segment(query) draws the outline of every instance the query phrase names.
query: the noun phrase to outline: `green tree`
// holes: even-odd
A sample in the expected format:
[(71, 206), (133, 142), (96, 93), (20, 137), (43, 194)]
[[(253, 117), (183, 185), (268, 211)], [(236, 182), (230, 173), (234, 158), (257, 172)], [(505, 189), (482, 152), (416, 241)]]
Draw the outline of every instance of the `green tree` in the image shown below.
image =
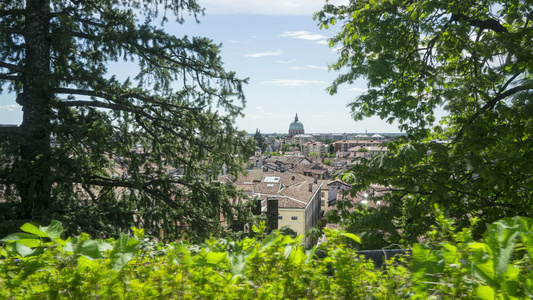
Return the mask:
[[(412, 241), (434, 224), (434, 207), (436, 203), (447, 217), (458, 220), (461, 228), (475, 215), (483, 218), (476, 228), (483, 229), (486, 223), (506, 216), (521, 215), (531, 216), (533, 201), (533, 160), (532, 81), (533, 53), (528, 45), (533, 37), (532, 17), (533, 4), (525, 1), (388, 1), (361, 0), (338, 6), (327, 4), (314, 17), (324, 29), (336, 23), (341, 29), (330, 41), (330, 47), (339, 47), (339, 58), (330, 69), (343, 72), (327, 90), (333, 95), (342, 84), (351, 84), (361, 77), (368, 79), (368, 91), (358, 97), (349, 105), (355, 120), (376, 115), (389, 122), (398, 121), (406, 136), (388, 144), (388, 153), (374, 156), (371, 160), (362, 161), (345, 177), (354, 187), (354, 191), (368, 189), (371, 183), (392, 186), (392, 192), (384, 195), (381, 200), (388, 204), (378, 209), (356, 211), (349, 220), (357, 228), (367, 232), (382, 232), (386, 242)], [(437, 110), (444, 110), (445, 116), (439, 124), (435, 124)]]
[(319, 154), (318, 153), (313, 151), (314, 152), (309, 152), (308, 156), (320, 157), (319, 156)]
[(329, 159), (325, 159), (323, 162), (323, 164), (330, 166), (332, 165), (332, 161)]
[(284, 152), (291, 151), (291, 145), (287, 144), (283, 144), (281, 147), (281, 151)]
[(254, 135), (254, 140), (255, 140), (258, 147), (263, 151), (265, 151), (267, 147), (266, 141), (264, 135), (262, 135), (260, 131), (257, 128), (256, 131)]
[(363, 147), (359, 148), (356, 152), (369, 152), (369, 150), (367, 149), (368, 148)]
[(328, 149), (328, 153), (331, 154), (335, 154), (335, 146), (332, 142), (330, 145), (329, 143)]
[[(242, 159), (236, 154), (250, 152), (251, 142), (233, 126), (235, 117), (241, 115), (244, 99), (242, 88), (244, 81), (223, 69), (218, 46), (206, 38), (175, 37), (151, 23), (168, 21), (169, 13), (177, 16), (177, 22), (183, 22), (183, 14), (189, 14), (195, 18), (204, 12), (195, 1), (171, 0), (163, 2), (154, 0), (106, 0), (84, 1), (50, 0), (0, 0), (0, 83), (23, 108), (23, 119), (21, 127), (0, 131), (0, 183), (8, 186), (7, 196), (15, 209), (2, 212), (2, 224), (11, 219), (29, 219), (45, 223), (50, 218), (60, 219), (71, 229), (81, 229), (94, 234), (103, 235), (128, 229), (134, 223), (156, 237), (163, 231), (167, 238), (185, 233), (193, 237), (205, 236), (220, 228), (219, 215), (232, 216), (241, 212), (228, 200), (235, 192), (211, 182), (225, 169), (235, 175), (242, 167)], [(108, 69), (108, 64), (120, 61), (135, 62), (138, 73), (122, 81)], [(184, 175), (172, 177), (169, 169), (182, 169)]]

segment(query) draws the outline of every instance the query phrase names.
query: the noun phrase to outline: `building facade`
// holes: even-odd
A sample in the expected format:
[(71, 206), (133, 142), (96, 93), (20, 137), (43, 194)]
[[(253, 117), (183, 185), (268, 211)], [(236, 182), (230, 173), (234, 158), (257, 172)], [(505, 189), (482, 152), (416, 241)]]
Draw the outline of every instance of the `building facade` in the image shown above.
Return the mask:
[(264, 213), (268, 213), (267, 208), (268, 199), (277, 199), (278, 229), (287, 226), (293, 230), (299, 235), (304, 236), (303, 245), (309, 246), (316, 242), (311, 236), (305, 237), (308, 230), (318, 225), (321, 217), (321, 190), (323, 185), (323, 181), (308, 177), (298, 174), (287, 172), (282, 173), (273, 171), (263, 172), (261, 168), (233, 179), (228, 176), (223, 176), (218, 179), (223, 183), (236, 185), (237, 189), (241, 189), (252, 198), (255, 198), (261, 201), (261, 209)]
[(327, 146), (324, 144), (320, 142), (308, 142), (301, 145), (302, 149), (302, 154), (305, 156), (309, 156), (310, 153), (314, 152), (318, 154), (318, 157), (321, 157), (327, 154)]
[(335, 148), (335, 152), (349, 152), (350, 149), (356, 147), (375, 147), (381, 145), (382, 143), (381, 141), (369, 140), (341, 140), (343, 141), (338, 141), (334, 143)]

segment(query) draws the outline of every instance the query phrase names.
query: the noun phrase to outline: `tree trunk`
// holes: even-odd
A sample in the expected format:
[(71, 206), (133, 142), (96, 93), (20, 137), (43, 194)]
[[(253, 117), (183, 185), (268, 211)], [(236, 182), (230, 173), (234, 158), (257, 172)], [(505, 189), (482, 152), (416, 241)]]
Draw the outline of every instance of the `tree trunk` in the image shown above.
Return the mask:
[(21, 217), (30, 218), (38, 214), (49, 205), (51, 194), (50, 156), (51, 110), (53, 95), (51, 86), (49, 25), (50, 15), (50, 0), (27, 0), (24, 36), (25, 44), (25, 66), (23, 76), (23, 92), (17, 97), (17, 101), (23, 108), (23, 119), (21, 127), (20, 160), (15, 164), (16, 172), (16, 185), (22, 202)]

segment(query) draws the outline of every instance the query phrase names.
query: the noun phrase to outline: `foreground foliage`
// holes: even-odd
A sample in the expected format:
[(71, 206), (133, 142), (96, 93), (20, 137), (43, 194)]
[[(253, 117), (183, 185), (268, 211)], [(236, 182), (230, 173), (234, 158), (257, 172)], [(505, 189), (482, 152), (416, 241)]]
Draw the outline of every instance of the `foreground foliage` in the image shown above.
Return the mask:
[[(530, 42), (533, 37), (532, 2), (503, 0), (474, 1), (428, 0), (421, 1), (360, 0), (341, 5), (326, 4), (316, 17), (321, 27), (339, 29), (338, 33), (330, 40), (330, 47), (339, 49), (338, 59), (329, 69), (341, 72), (328, 91), (334, 93), (344, 85), (354, 84), (358, 78), (368, 79), (367, 91), (353, 100), (349, 105), (356, 120), (371, 116), (378, 116), (388, 122), (398, 122), (407, 138), (388, 144), (388, 153), (375, 156), (354, 166), (346, 180), (354, 186), (354, 191), (367, 190), (371, 184), (380, 184), (392, 188), (392, 192), (378, 199), (387, 204), (378, 209), (356, 210), (346, 225), (353, 227), (356, 233), (383, 232), (375, 238), (384, 240), (383, 245), (405, 241), (412, 243), (435, 223), (435, 216), (430, 213), (436, 202), (449, 218), (459, 220), (464, 227), (472, 216), (480, 217), (477, 234), (482, 234), (485, 224), (509, 216), (532, 216), (533, 194), (533, 124), (532, 120), (533, 58)], [(399, 237), (398, 228), (404, 234)]]
[(467, 229), (455, 232), (451, 221), (442, 219), (429, 245), (414, 244), (410, 258), (388, 263), (386, 270), (375, 269), (372, 263), (359, 258), (356, 251), (346, 245), (347, 240), (359, 242), (357, 235), (324, 229), (329, 241), (316, 247), (306, 250), (299, 245), (302, 237), (292, 238), (275, 231), (268, 236), (263, 233), (264, 227), (254, 227), (254, 237), (237, 241), (225, 240), (210, 240), (200, 245), (178, 242), (163, 245), (145, 237), (142, 230), (134, 229), (135, 237), (123, 235), (119, 239), (95, 240), (85, 234), (65, 239), (61, 239), (62, 225), (56, 221), (46, 228), (28, 223), (20, 228), (25, 232), (10, 235), (1, 240), (6, 246), (0, 249), (0, 255), (4, 258), (0, 263), (0, 297), (4, 299), (133, 299), (137, 298), (222, 299), (288, 299), (307, 298), (330, 299), (398, 299), (402, 298), (425, 299), (432, 296), (461, 299), (520, 299), (533, 296), (533, 219), (516, 217), (502, 220), (490, 225), (481, 241), (473, 241)]

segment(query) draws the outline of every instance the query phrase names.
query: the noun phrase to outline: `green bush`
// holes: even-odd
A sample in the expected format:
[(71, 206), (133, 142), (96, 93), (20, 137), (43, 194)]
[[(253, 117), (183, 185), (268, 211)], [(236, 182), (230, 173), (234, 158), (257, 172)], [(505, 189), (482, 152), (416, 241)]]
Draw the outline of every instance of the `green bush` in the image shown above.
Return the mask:
[(348, 241), (360, 242), (358, 237), (347, 232), (324, 229), (327, 242), (306, 250), (300, 244), (302, 237), (293, 238), (277, 231), (265, 236), (263, 227), (254, 227), (255, 237), (238, 240), (212, 239), (199, 246), (182, 241), (163, 245), (144, 235), (143, 230), (133, 229), (135, 236), (122, 235), (119, 239), (93, 240), (87, 234), (61, 239), (62, 225), (54, 221), (48, 228), (28, 223), (21, 227), (23, 233), (11, 234), (0, 241), (5, 244), (0, 250), (0, 287), (0, 299), (142, 299), (146, 298), (209, 299), (399, 299), (403, 298), (424, 299), (435, 297), (441, 299), (519, 299), (532, 296), (533, 219), (516, 217), (502, 220), (490, 225), (482, 241), (472, 241), (468, 230), (454, 232), (452, 222), (441, 218), (440, 228), (432, 233), (429, 245), (413, 244), (411, 258), (386, 263), (385, 269), (375, 269), (372, 262), (361, 259), (355, 250), (347, 246)]

